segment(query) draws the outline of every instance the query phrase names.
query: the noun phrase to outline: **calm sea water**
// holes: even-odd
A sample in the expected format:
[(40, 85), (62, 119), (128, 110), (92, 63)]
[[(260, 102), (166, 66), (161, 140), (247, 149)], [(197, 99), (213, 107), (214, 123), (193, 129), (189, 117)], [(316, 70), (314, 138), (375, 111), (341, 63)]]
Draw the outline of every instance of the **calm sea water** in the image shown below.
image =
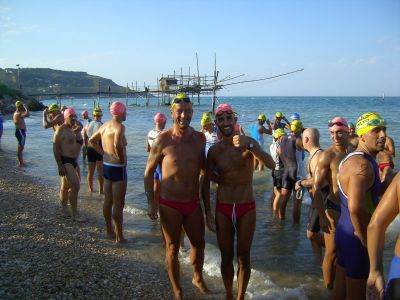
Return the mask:
[[(248, 290), (249, 297), (253, 299), (319, 299), (327, 298), (328, 294), (323, 287), (321, 269), (314, 260), (309, 243), (305, 235), (307, 220), (308, 206), (303, 204), (301, 224), (294, 225), (291, 219), (291, 205), (288, 206), (288, 219), (284, 222), (278, 221), (270, 212), (269, 200), (272, 188), (270, 172), (266, 171), (254, 175), (254, 187), (257, 206), (257, 223), (252, 250), (252, 274)], [(249, 128), (260, 113), (264, 113), (268, 118), (272, 119), (276, 111), (282, 111), (288, 118), (292, 112), (299, 112), (305, 127), (317, 127), (321, 134), (321, 146), (326, 149), (330, 144), (327, 122), (338, 114), (354, 124), (359, 115), (367, 111), (376, 111), (387, 121), (388, 127), (387, 133), (398, 143), (400, 134), (400, 120), (398, 116), (398, 105), (400, 97), (388, 97), (383, 101), (378, 97), (233, 97), (226, 98), (221, 97), (217, 102), (231, 104), (238, 114), (241, 125), (249, 133)], [(157, 99), (150, 99), (150, 107), (145, 107), (143, 101), (133, 99), (129, 99), (128, 114), (125, 124), (128, 143), (128, 189), (126, 197), (125, 220), (125, 228), (128, 234), (144, 236), (146, 241), (137, 246), (160, 261), (164, 258), (158, 224), (148, 220), (146, 215), (147, 203), (143, 189), (143, 175), (147, 157), (145, 149), (146, 134), (153, 126), (152, 118), (156, 112), (162, 112), (169, 117), (167, 127), (171, 126), (168, 107), (157, 106)], [(41, 125), (42, 116), (41, 112), (34, 112), (26, 121), (28, 129), (25, 151), (25, 158), (29, 166), (25, 171), (38, 177), (52, 186), (58, 186), (59, 182), (52, 152), (52, 130), (44, 130)], [(215, 235), (207, 231), (206, 236), (206, 248), (205, 269), (210, 286), (223, 291), (223, 286), (219, 271), (220, 260)], [(400, 228), (400, 223), (398, 219), (390, 226), (386, 239), (386, 246), (384, 262), (386, 273), (389, 262), (393, 254), (394, 243)], [(1, 148), (13, 151), (17, 144), (14, 134), (14, 125), (7, 119), (4, 123), (4, 130)], [(98, 195), (88, 193), (85, 180), (82, 180), (80, 196), (81, 206), (101, 207), (101, 200)], [(211, 98), (201, 98), (201, 105), (195, 105), (192, 126), (200, 130), (200, 120), (203, 113), (209, 111), (211, 106)], [(89, 99), (64, 100), (63, 104), (74, 107), (78, 113), (85, 109), (90, 111), (93, 107), (93, 100)], [(107, 107), (110, 99), (99, 99), (104, 112), (103, 121), (110, 119)], [(87, 173), (87, 165), (81, 161), (82, 179)], [(187, 267), (190, 261), (184, 252), (182, 260)], [(397, 170), (400, 163), (398, 154), (395, 163)], [(43, 104), (48, 105), (55, 100), (45, 100)]]

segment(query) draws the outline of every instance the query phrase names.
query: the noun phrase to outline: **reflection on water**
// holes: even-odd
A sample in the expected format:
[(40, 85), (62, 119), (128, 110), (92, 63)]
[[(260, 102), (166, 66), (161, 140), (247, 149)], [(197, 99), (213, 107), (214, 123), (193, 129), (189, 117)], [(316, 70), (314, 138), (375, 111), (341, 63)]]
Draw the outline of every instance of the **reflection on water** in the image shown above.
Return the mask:
[[(328, 299), (328, 293), (323, 287), (321, 270), (314, 259), (309, 242), (306, 238), (306, 229), (308, 206), (303, 205), (301, 223), (294, 226), (291, 216), (291, 200), (287, 206), (287, 221), (282, 222), (272, 215), (270, 208), (270, 200), (272, 185), (270, 171), (254, 173), (254, 193), (257, 204), (257, 221), (252, 250), (252, 275), (248, 289), (248, 295), (254, 299)], [(306, 127), (317, 127), (321, 133), (321, 145), (325, 148), (330, 144), (326, 122), (334, 116), (340, 114), (353, 123), (362, 112), (374, 110), (380, 113), (389, 122), (388, 133), (392, 136), (400, 136), (400, 121), (393, 111), (397, 98), (388, 99), (383, 103), (371, 98), (339, 98), (333, 99), (298, 97), (287, 98), (283, 97), (255, 97), (251, 99), (244, 97), (236, 97), (228, 100), (239, 114), (239, 121), (246, 132), (259, 113), (264, 113), (271, 119), (276, 111), (282, 111), (287, 115), (293, 112), (299, 112)], [(124, 219), (127, 234), (135, 236), (134, 246), (162, 264), (164, 257), (158, 221), (152, 223), (146, 216), (147, 204), (143, 189), (143, 175), (147, 157), (145, 150), (145, 140), (147, 132), (153, 127), (152, 119), (155, 113), (160, 111), (169, 116), (168, 107), (159, 107), (154, 105), (149, 107), (139, 106), (128, 107), (128, 115), (125, 124), (128, 143), (128, 186)], [(53, 130), (44, 130), (41, 125), (42, 116), (41, 112), (34, 112), (26, 121), (28, 129), (25, 158), (29, 166), (25, 172), (36, 175), (49, 184), (58, 187), (59, 181), (53, 156), (52, 143)], [(206, 245), (205, 272), (210, 278), (210, 286), (222, 293), (222, 282), (219, 271), (220, 258), (215, 235), (206, 230)], [(87, 164), (80, 160), (82, 178), (80, 196), (81, 205), (99, 213), (99, 224), (103, 222), (101, 212), (102, 198), (96, 194), (90, 194), (86, 187)], [(393, 252), (395, 239), (400, 227), (398, 219), (390, 228), (386, 242), (384, 265), (387, 271)], [(16, 147), (16, 140), (14, 136), (14, 126), (10, 120), (5, 120), (2, 147), (14, 151)], [(207, 105), (195, 106), (192, 124), (197, 130), (200, 126), (199, 122), (202, 114), (211, 108)], [(91, 106), (93, 100), (74, 100), (74, 107), (78, 112)], [(184, 272), (190, 272), (188, 253), (183, 250), (182, 259), (187, 262), (187, 267), (183, 267)], [(108, 120), (110, 116), (106, 108), (108, 99), (101, 103), (104, 114), (103, 120)], [(170, 117), (166, 127), (172, 126)], [(394, 165), (399, 165), (400, 161), (397, 157)], [(66, 100), (65, 105), (72, 105)], [(46, 106), (51, 102), (45, 101)], [(225, 102), (221, 97), (220, 102)], [(57, 195), (53, 198), (57, 201)]]

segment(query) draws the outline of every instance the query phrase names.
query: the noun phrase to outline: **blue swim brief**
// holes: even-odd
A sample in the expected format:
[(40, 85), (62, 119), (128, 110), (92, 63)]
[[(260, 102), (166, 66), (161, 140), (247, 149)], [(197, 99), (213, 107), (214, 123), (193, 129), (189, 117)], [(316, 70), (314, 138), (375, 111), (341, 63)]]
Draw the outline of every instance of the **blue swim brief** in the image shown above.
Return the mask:
[(26, 135), (26, 129), (22, 129), (16, 128), (15, 135), (18, 141), (18, 143), (20, 146), (24, 146), (25, 145)]
[(115, 164), (104, 162), (103, 163), (103, 174), (104, 178), (113, 182), (122, 181), (126, 181), (127, 179), (126, 165)]

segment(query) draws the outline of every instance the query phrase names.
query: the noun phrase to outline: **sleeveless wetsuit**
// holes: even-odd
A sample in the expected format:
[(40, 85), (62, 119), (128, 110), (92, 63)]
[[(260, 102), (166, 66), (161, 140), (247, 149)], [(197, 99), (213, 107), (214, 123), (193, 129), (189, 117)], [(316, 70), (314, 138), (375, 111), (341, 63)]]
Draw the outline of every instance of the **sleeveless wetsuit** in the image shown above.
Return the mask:
[(284, 170), (282, 178), (282, 187), (288, 190), (292, 190), (295, 184), (297, 175), (297, 170), (296, 147), (296, 137), (292, 135), (282, 136), (280, 147), (281, 149), (281, 158), (284, 166)]
[[(354, 234), (355, 230), (352, 223), (348, 207), (348, 197), (343, 191), (339, 178), (338, 180), (338, 185), (340, 190), (341, 206), (341, 214), (337, 226), (335, 236), (335, 241), (337, 249), (337, 264), (345, 269), (347, 277), (358, 279), (367, 279), (369, 274), (369, 261), (367, 249), (362, 244), (358, 237)], [(361, 155), (370, 162), (374, 170), (374, 174), (375, 178), (372, 187), (367, 192), (365, 196), (365, 206), (369, 215), (373, 215), (372, 214), (378, 204), (381, 187), (378, 166), (374, 158), (364, 152), (358, 151), (349, 154), (346, 158), (344, 158), (339, 166), (339, 173), (342, 165), (349, 157), (356, 155)]]

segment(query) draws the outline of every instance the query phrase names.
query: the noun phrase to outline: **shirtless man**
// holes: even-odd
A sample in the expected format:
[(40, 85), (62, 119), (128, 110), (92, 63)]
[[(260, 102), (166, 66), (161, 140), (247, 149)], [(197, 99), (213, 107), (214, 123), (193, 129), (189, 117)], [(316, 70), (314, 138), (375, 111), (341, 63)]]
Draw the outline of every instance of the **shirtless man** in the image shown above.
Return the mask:
[(386, 229), (400, 213), (400, 174), (397, 174), (383, 196), (370, 221), (367, 232), (367, 238), (368, 252), (370, 263), (370, 268), (366, 292), (368, 300), (383, 300), (385, 295), (389, 299), (400, 299), (400, 236), (398, 236), (395, 248), (395, 255), (391, 263), (388, 281), (385, 292), (382, 260), (385, 236)]
[[(303, 133), (302, 141), (304, 149), (309, 153), (309, 157), (307, 166), (308, 174), (308, 178), (297, 181), (295, 188), (296, 191), (303, 187), (307, 188), (311, 197), (312, 201), (310, 208), (309, 217), (309, 221), (306, 234), (308, 239), (310, 240), (313, 252), (316, 259), (319, 263), (322, 263), (322, 248), (324, 245), (324, 241), (323, 237), (320, 232), (319, 216), (316, 207), (315, 202), (313, 199), (312, 187), (318, 160), (323, 151), (320, 146), (319, 141), (320, 135), (318, 129), (314, 128), (307, 128)], [(329, 194), (329, 188), (326, 184), (324, 190), (328, 189)]]
[(235, 234), (237, 238), (237, 248), (238, 271), (237, 275), (238, 289), (237, 299), (244, 299), (245, 292), (250, 278), (251, 269), (250, 262), (250, 252), (256, 221), (255, 201), (252, 188), (253, 170), (253, 155), (270, 169), (275, 169), (275, 163), (270, 155), (264, 152), (255, 139), (242, 135), (235, 135), (234, 128), (235, 124), (234, 113), (229, 104), (222, 104), (217, 107), (215, 121), (219, 131), (223, 134), (222, 140), (210, 148), (207, 159), (207, 165), (203, 188), (203, 195), (206, 212), (206, 223), (210, 230), (214, 230), (214, 220), (210, 207), (210, 181), (216, 167), (218, 171), (218, 179), (216, 213), (216, 227), (218, 243), (221, 254), (221, 271), (226, 292), (226, 299), (233, 299), (233, 288), (234, 270), (233, 263)]
[(355, 125), (352, 123), (348, 123), (349, 131), (349, 138), (348, 153), (350, 153), (354, 151), (357, 148), (358, 144), (358, 137), (355, 131)]
[(78, 207), (78, 194), (80, 187), (80, 180), (78, 172), (78, 166), (77, 159), (79, 155), (83, 140), (80, 134), (82, 127), (77, 125), (77, 116), (75, 112), (72, 108), (69, 108), (64, 111), (64, 123), (57, 128), (53, 138), (53, 149), (54, 155), (58, 168), (59, 175), (64, 178), (61, 182), (60, 193), (61, 211), (65, 216), (69, 215), (68, 206), (68, 201), (70, 204), (72, 212), (72, 217), (78, 221), (85, 221), (79, 216)]
[[(83, 125), (84, 123), (82, 134), (84, 137), (84, 131), (87, 130), (87, 129), (89, 125), (92, 120), (89, 116), (89, 112), (87, 110), (83, 110), (81, 114), (83, 118)], [(87, 147), (88, 145), (87, 140), (84, 140), (84, 144), (82, 148), (82, 156), (83, 160), (86, 160), (87, 154)]]
[(29, 111), (27, 107), (19, 100), (15, 102), (16, 109), (13, 115), (13, 121), (15, 125), (16, 128), (15, 135), (18, 141), (18, 148), (17, 155), (19, 163), (20, 168), (21, 167), (25, 166), (25, 164), (23, 160), (23, 152), (25, 143), (26, 135), (26, 125), (24, 119), (24, 118), (29, 117)]
[(367, 228), (372, 214), (379, 201), (382, 188), (377, 164), (375, 158), (378, 152), (384, 149), (386, 137), (386, 126), (384, 120), (377, 114), (373, 112), (368, 112), (361, 115), (357, 120), (356, 129), (359, 139), (359, 143), (355, 152), (351, 153), (344, 159), (339, 167), (338, 183), (340, 188), (341, 214), (336, 229), (335, 237), (337, 261), (332, 299), (366, 299), (366, 284), (369, 273), (369, 261), (367, 249)]
[[(123, 235), (123, 210), (125, 201), (125, 197), (127, 185), (127, 175), (126, 171), (127, 161), (126, 150), (127, 142), (125, 136), (125, 127), (122, 123), (126, 120), (126, 108), (123, 103), (116, 101), (110, 105), (111, 120), (103, 124), (89, 139), (89, 145), (95, 149), (99, 154), (103, 156), (104, 194), (103, 214), (106, 224), (107, 238), (115, 238), (116, 243), (123, 243), (127, 242)], [(113, 222), (115, 227), (115, 232), (113, 226)]]
[(386, 139), (385, 146), (384, 150), (380, 152), (377, 154), (377, 158), (380, 174), (381, 181), (384, 182), (387, 174), (393, 172), (394, 166), (393, 159), (395, 156), (395, 148), (393, 139), (386, 135)]
[(205, 231), (203, 215), (199, 200), (199, 176), (205, 167), (205, 134), (195, 131), (190, 125), (193, 113), (191, 99), (184, 94), (179, 94), (173, 99), (170, 110), (173, 121), (172, 128), (164, 130), (153, 143), (148, 160), (144, 175), (144, 187), (148, 202), (148, 216), (153, 220), (157, 218), (157, 204), (154, 198), (154, 172), (158, 164), (161, 164), (163, 178), (161, 182), (161, 188), (159, 200), (159, 211), (161, 224), (166, 242), (166, 262), (169, 277), (175, 299), (182, 299), (183, 295), (180, 283), (180, 276), (178, 255), (180, 246), (181, 227), (183, 227), (191, 243), (191, 252), (190, 256), (193, 269), (192, 283), (202, 292), (208, 292), (203, 277), (204, 250), (205, 244), (204, 235)]
[(52, 127), (55, 132), (57, 128), (64, 123), (64, 117), (60, 109), (57, 104), (51, 104), (49, 107), (44, 109), (43, 114), (43, 121), (42, 119), (43, 128), (47, 129)]
[[(320, 155), (314, 175), (313, 188), (313, 197), (319, 216), (320, 224), (321, 228), (324, 233), (325, 247), (325, 252), (322, 267), (325, 288), (332, 289), (335, 276), (336, 255), (335, 238), (335, 230), (340, 214), (340, 203), (339, 188), (337, 182), (338, 167), (342, 159), (347, 155), (348, 143), (348, 135), (349, 129), (346, 120), (340, 117), (335, 117), (328, 123), (330, 135), (332, 142), (332, 146), (330, 147)], [(329, 193), (324, 189), (328, 183), (329, 189)]]

